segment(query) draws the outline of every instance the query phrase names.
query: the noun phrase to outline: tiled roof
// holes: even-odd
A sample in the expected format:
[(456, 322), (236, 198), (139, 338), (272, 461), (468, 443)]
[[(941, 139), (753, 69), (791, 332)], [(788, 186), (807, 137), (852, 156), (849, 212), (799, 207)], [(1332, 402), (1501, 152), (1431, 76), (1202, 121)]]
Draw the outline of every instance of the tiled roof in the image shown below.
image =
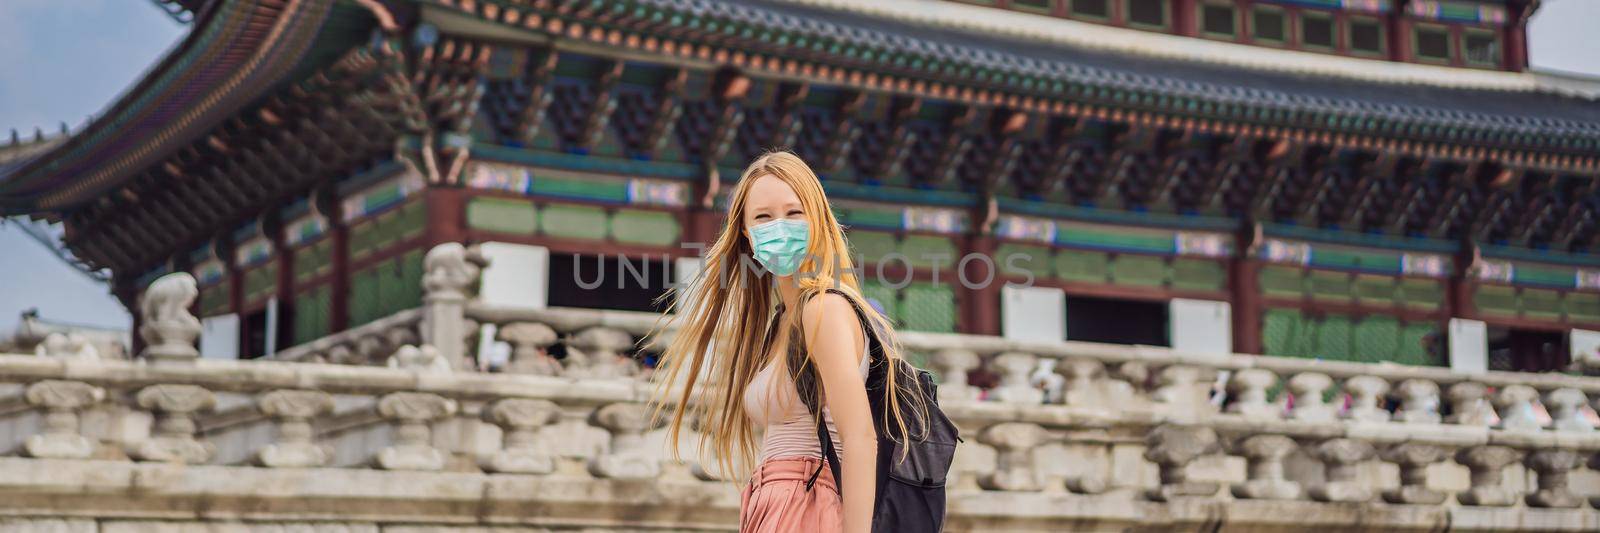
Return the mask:
[(642, 5), (736, 24), (763, 27), (839, 43), (850, 55), (890, 62), (899, 57), (918, 57), (921, 63), (946, 62), (993, 72), (987, 76), (997, 85), (1034, 86), (1034, 93), (1085, 99), (1110, 99), (1136, 107), (1188, 108), (1253, 121), (1313, 121), (1334, 129), (1392, 135), (1416, 135), (1466, 143), (1530, 145), (1572, 150), (1600, 150), (1600, 102), (1557, 94), (1378, 83), (1336, 78), (1301, 76), (1222, 65), (1193, 63), (918, 25), (842, 11), (763, 0), (736, 2), (720, 0), (639, 0)]

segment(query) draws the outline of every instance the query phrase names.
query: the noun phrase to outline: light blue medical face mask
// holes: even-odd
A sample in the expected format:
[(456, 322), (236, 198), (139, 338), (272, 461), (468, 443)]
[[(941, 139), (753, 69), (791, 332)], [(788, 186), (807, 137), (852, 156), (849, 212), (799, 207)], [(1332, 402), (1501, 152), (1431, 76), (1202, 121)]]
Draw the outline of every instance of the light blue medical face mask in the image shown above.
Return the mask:
[(808, 243), (809, 227), (805, 220), (791, 219), (777, 219), (751, 227), (749, 230), (755, 257), (768, 271), (778, 276), (788, 276), (793, 274), (799, 267), (804, 258)]

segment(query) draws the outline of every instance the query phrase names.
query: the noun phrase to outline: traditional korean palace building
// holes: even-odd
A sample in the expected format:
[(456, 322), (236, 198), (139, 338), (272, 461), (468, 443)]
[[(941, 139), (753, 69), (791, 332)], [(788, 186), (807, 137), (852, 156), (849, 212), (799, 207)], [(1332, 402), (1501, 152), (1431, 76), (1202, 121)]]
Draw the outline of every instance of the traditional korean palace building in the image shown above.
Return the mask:
[[(37, 142), (14, 138), (0, 158), (0, 212), (62, 224), (65, 248), (87, 269), (109, 271), (115, 294), (131, 308), (152, 279), (181, 270), (199, 279), (198, 310), (241, 357), (259, 357), (421, 305), (424, 251), (444, 242), (479, 243), (491, 262), (479, 293), (512, 305), (650, 310), (652, 298), (696, 269), (694, 244), (715, 238), (729, 187), (748, 160), (772, 147), (791, 148), (818, 170), (868, 269), (867, 293), (907, 330), (1162, 345), (1191, 349), (1427, 365), (1537, 371), (1562, 369), (1600, 322), (1600, 82), (1529, 72), (1525, 26), (1539, 0), (309, 0), (164, 0), (160, 5), (192, 26), (188, 36), (82, 130)], [(1028, 289), (956, 283), (958, 273), (979, 282), (994, 272)], [(622, 267), (645, 273), (618, 287)], [(602, 271), (608, 283), (585, 288)]]

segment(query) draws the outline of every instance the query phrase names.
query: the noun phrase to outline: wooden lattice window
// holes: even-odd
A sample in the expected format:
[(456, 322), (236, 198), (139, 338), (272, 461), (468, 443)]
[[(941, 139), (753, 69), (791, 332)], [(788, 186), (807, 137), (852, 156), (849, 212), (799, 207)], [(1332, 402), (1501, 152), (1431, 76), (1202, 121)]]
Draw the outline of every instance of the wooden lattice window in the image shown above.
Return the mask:
[(1300, 22), (1301, 28), (1301, 43), (1303, 48), (1329, 50), (1335, 47), (1335, 26), (1333, 18), (1329, 15), (1324, 13), (1304, 12), (1301, 16)]
[(1378, 56), (1384, 55), (1386, 51), (1384, 29), (1381, 22), (1375, 18), (1365, 17), (1352, 17), (1349, 21), (1347, 34), (1349, 49), (1352, 53), (1359, 55)]
[(1129, 26), (1153, 29), (1165, 30), (1168, 25), (1168, 12), (1169, 4), (1161, 0), (1126, 0), (1125, 9), (1125, 17)]
[(1466, 63), (1474, 66), (1495, 67), (1500, 64), (1502, 55), (1499, 36), (1493, 31), (1470, 29), (1463, 32), (1463, 50)]
[(1049, 12), (1051, 7), (1051, 0), (1012, 0), (1011, 5), (1015, 7), (1023, 10), (1039, 12)]
[(1451, 57), (1449, 29), (1441, 26), (1427, 25), (1420, 25), (1415, 28), (1413, 35), (1413, 42), (1416, 59), (1432, 62), (1448, 62)]
[(1230, 4), (1207, 3), (1199, 5), (1199, 14), (1200, 30), (1202, 34), (1211, 37), (1231, 39), (1237, 35), (1237, 15), (1234, 6)]
[(1280, 45), (1287, 41), (1287, 17), (1284, 11), (1279, 7), (1258, 5), (1253, 8), (1251, 15), (1251, 30), (1252, 38), (1256, 41), (1268, 44)]
[(386, 259), (352, 274), (348, 296), (348, 318), (352, 327), (367, 323), (402, 310), (421, 306), (421, 282), (423, 267), (423, 250), (412, 250), (398, 256)]
[(331, 307), (331, 292), (328, 285), (323, 286), (298, 294), (294, 299), (292, 338), (294, 344), (300, 344), (316, 340), (330, 333), (330, 325), (332, 320)]
[(1382, 314), (1360, 316), (1335, 313), (1308, 313), (1293, 309), (1267, 309), (1262, 316), (1262, 343), (1264, 353), (1269, 355), (1367, 363), (1389, 362), (1419, 366), (1442, 366), (1447, 364), (1440, 341), (1443, 337), (1438, 325), (1430, 321), (1408, 322)]
[(1075, 17), (1102, 20), (1110, 18), (1110, 11), (1109, 0), (1071, 0), (1069, 6), (1069, 14)]

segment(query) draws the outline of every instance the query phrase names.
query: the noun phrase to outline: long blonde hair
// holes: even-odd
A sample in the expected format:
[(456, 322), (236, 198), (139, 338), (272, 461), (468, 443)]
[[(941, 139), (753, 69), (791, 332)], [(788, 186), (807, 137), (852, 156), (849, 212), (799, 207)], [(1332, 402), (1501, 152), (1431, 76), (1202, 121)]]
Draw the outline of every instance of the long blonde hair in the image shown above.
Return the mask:
[[(743, 398), (748, 385), (767, 361), (766, 335), (777, 298), (771, 274), (751, 263), (752, 247), (743, 229), (746, 200), (751, 184), (758, 178), (771, 175), (788, 184), (796, 192), (810, 229), (806, 254), (794, 278), (801, 291), (800, 303), (829, 289), (838, 289), (858, 305), (879, 337), (883, 355), (893, 369), (903, 353), (889, 320), (864, 301), (846, 240), (815, 172), (797, 156), (786, 151), (772, 151), (757, 158), (746, 168), (729, 196), (727, 216), (717, 240), (704, 251), (704, 266), (694, 282), (683, 285), (650, 337), (670, 337), (656, 367), (653, 419), (658, 420), (664, 409), (673, 408), (667, 438), (673, 458), (680, 459), (679, 446), (684, 419), (693, 419), (700, 430), (697, 451), (703, 466), (708, 444), (722, 473), (749, 472), (758, 448), (751, 420), (744, 411)], [(897, 378), (897, 372), (885, 372), (889, 406), (899, 406), (902, 393), (919, 398), (900, 389), (916, 385)], [(802, 371), (813, 372), (807, 355), (800, 360), (799, 370), (788, 370), (796, 363), (788, 357), (776, 357), (774, 375), (800, 376)], [(890, 418), (900, 429), (898, 435), (908, 435), (899, 409), (889, 409)], [(816, 388), (801, 387), (798, 392), (817, 405)], [(799, 308), (784, 315), (798, 318)], [(812, 373), (806, 381), (820, 385)], [(798, 320), (787, 321), (797, 327)]]

